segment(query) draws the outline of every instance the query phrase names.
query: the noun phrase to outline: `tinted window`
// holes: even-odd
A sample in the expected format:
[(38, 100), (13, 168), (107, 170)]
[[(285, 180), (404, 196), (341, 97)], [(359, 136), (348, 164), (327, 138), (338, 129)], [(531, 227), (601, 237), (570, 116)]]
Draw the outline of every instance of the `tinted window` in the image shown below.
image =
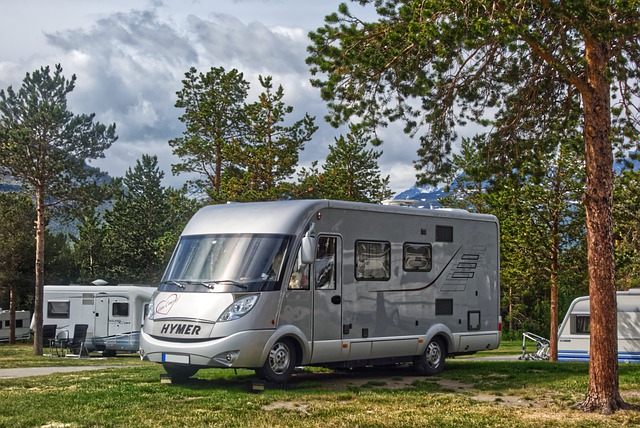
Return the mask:
[(112, 305), (112, 312), (113, 316), (128, 316), (129, 314), (129, 304), (126, 302), (114, 302)]
[(432, 251), (430, 244), (421, 244), (405, 243), (403, 251), (403, 267), (405, 271), (418, 271), (427, 272), (431, 270), (432, 262)]
[(47, 314), (48, 318), (69, 318), (70, 308), (70, 301), (49, 301), (47, 304)]
[(590, 316), (586, 315), (584, 316), (576, 316), (575, 319), (575, 333), (578, 334), (590, 334)]
[(356, 241), (355, 260), (355, 277), (359, 280), (387, 280), (390, 278), (391, 252), (390, 243), (386, 242), (362, 241)]
[(336, 289), (336, 271), (335, 267), (336, 256), (337, 238), (331, 237), (321, 236), (318, 240), (315, 265), (315, 287), (318, 289)]

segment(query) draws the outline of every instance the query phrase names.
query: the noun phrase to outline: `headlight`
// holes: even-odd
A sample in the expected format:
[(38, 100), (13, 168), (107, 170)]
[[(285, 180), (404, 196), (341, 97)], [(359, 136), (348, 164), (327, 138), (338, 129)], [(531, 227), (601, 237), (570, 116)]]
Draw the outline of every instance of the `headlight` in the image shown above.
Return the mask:
[(255, 305), (258, 299), (258, 295), (249, 295), (241, 298), (237, 300), (231, 305), (222, 313), (218, 319), (218, 322), (234, 320), (240, 318), (248, 313)]
[(155, 316), (155, 297), (152, 297), (148, 305), (148, 310), (147, 314), (146, 319), (150, 320), (154, 320)]

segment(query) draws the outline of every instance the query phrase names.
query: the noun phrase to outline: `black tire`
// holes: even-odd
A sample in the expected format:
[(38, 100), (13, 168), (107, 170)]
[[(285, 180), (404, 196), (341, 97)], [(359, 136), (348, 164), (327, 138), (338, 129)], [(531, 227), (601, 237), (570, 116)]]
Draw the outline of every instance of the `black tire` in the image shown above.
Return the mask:
[(164, 369), (171, 377), (171, 381), (177, 383), (184, 382), (193, 376), (198, 372), (199, 368), (194, 366), (186, 365), (163, 364)]
[(297, 358), (296, 348), (290, 340), (284, 339), (276, 342), (270, 350), (266, 360), (262, 368), (256, 369), (256, 374), (261, 378), (267, 381), (279, 384), (286, 383), (291, 377), (295, 369)]
[(432, 376), (440, 373), (444, 370), (446, 354), (446, 347), (441, 338), (435, 336), (429, 343), (426, 348), (424, 353), (414, 358), (413, 366), (416, 372), (421, 375)]

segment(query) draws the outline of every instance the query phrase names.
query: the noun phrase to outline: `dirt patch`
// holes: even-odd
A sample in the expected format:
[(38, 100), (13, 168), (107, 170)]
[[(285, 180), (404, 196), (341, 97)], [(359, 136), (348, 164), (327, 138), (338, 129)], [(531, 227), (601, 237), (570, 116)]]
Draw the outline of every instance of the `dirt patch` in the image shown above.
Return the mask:
[(303, 371), (295, 374), (289, 382), (293, 388), (305, 388), (307, 384), (319, 389), (337, 391), (347, 390), (355, 388), (383, 389), (392, 390), (409, 388), (417, 381), (423, 381), (426, 379), (433, 379), (434, 383), (436, 378), (427, 378), (418, 375), (411, 369), (399, 367), (390, 369), (380, 368), (364, 368), (356, 370), (350, 370), (330, 372), (315, 372)]
[[(395, 390), (412, 388), (418, 385), (422, 387), (431, 385), (436, 392), (463, 394), (474, 401), (515, 408), (535, 408), (541, 411), (545, 408), (553, 408), (554, 400), (551, 394), (521, 397), (516, 395), (487, 393), (477, 390), (473, 385), (437, 376), (433, 377), (426, 377), (416, 374), (410, 366), (404, 367), (380, 368), (365, 368), (353, 370), (326, 372), (314, 372), (304, 370), (295, 374), (289, 382), (288, 387), (303, 390), (308, 388), (337, 391), (372, 390)], [(308, 410), (303, 403), (274, 403), (265, 407), (265, 411), (277, 408), (304, 413)], [(640, 390), (627, 390), (620, 393), (627, 402), (637, 402), (640, 398)]]
[(285, 402), (276, 402), (272, 403), (262, 406), (262, 410), (269, 411), (278, 410), (282, 410), (298, 412), (304, 414), (309, 414), (308, 409), (310, 405), (302, 403), (296, 403), (287, 401)]

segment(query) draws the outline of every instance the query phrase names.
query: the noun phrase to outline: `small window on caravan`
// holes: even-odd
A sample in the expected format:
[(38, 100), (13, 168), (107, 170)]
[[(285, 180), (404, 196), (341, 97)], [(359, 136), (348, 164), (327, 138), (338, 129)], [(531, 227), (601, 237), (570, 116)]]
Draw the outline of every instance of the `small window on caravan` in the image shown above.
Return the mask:
[(357, 280), (390, 280), (391, 246), (389, 242), (360, 241), (356, 241), (355, 248), (355, 276)]
[(412, 272), (427, 272), (431, 271), (432, 265), (432, 249), (430, 244), (406, 243), (405, 242), (403, 250), (403, 266), (405, 271)]
[(47, 306), (47, 318), (64, 318), (68, 319), (70, 316), (70, 303), (67, 299), (67, 301), (48, 301)]
[(114, 302), (112, 305), (112, 315), (115, 316), (125, 317), (129, 316), (129, 304), (126, 302)]
[(574, 315), (574, 329), (573, 334), (581, 334), (590, 335), (590, 315)]

